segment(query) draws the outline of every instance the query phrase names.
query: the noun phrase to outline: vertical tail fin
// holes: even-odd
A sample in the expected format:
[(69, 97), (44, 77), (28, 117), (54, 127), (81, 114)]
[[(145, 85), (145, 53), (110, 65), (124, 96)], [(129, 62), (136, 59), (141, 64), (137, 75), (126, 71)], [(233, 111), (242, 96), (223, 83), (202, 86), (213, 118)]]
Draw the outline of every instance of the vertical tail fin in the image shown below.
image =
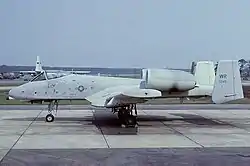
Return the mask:
[(211, 61), (200, 61), (196, 63), (197, 64), (192, 63), (192, 72), (196, 78), (196, 81), (198, 85), (209, 85), (213, 86), (214, 85), (215, 77), (214, 63)]
[(220, 60), (218, 64), (213, 91), (212, 94), (212, 101), (215, 103), (223, 103), (235, 100), (244, 98), (240, 74), (238, 62), (237, 60)]
[(37, 72), (41, 72), (43, 70), (42, 67), (41, 63), (40, 58), (38, 55), (37, 57), (35, 71)]

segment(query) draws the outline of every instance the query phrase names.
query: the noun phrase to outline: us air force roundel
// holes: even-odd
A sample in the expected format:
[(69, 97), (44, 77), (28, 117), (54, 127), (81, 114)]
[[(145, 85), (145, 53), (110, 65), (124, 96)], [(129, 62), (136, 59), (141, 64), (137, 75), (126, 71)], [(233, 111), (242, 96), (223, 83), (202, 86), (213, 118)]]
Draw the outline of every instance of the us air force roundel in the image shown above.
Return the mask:
[(84, 88), (81, 84), (78, 88), (78, 89), (81, 93), (84, 89)]

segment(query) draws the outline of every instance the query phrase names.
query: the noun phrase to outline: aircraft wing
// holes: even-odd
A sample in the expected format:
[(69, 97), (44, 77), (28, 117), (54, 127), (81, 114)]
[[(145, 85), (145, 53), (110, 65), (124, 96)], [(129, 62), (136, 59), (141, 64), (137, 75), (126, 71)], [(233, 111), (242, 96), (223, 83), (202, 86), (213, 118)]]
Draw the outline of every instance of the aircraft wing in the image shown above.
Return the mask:
[(162, 96), (161, 92), (157, 90), (153, 89), (142, 89), (138, 86), (139, 85), (135, 86), (129, 85), (131, 86), (119, 86), (108, 88), (107, 88), (92, 95), (87, 97), (86, 100), (90, 101), (92, 106), (101, 107), (113, 107), (122, 106), (128, 104), (144, 103), (147, 99), (153, 99), (153, 98)]

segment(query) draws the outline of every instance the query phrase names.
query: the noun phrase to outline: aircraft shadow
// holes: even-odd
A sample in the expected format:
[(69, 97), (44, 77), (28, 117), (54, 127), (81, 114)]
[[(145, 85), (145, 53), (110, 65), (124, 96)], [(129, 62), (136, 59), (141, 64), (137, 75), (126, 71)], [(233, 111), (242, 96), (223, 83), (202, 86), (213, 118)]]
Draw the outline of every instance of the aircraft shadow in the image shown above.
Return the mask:
[[(103, 134), (108, 135), (118, 135), (122, 134), (127, 135), (133, 135), (138, 134), (138, 129), (130, 128), (123, 128), (121, 127), (118, 119), (116, 113), (115, 115), (109, 112), (98, 110), (99, 111), (94, 111), (93, 116), (77, 117), (55, 117), (55, 123), (79, 123), (85, 126), (87, 126), (85, 125), (91, 126), (95, 125)], [(178, 117), (170, 117), (155, 115), (138, 115), (138, 121), (139, 127), (137, 128), (144, 128), (144, 129), (155, 127), (155, 131), (159, 129), (157, 128), (164, 127), (163, 123), (153, 123), (156, 122), (165, 122), (166, 128), (167, 126), (172, 127), (177, 127), (186, 126), (186, 122), (193, 126), (194, 127), (200, 127), (198, 126), (204, 127), (204, 125), (209, 127), (224, 126), (230, 126), (229, 124), (215, 121), (211, 120), (213, 119), (208, 119), (198, 115), (185, 114), (181, 113), (172, 113), (169, 115), (180, 116)], [(26, 118), (11, 118), (5, 120), (24, 121), (31, 121), (35, 119), (35, 117), (30, 117)], [(45, 122), (45, 118), (43, 117), (39, 117), (35, 120)], [(183, 123), (173, 123), (176, 121), (183, 121)]]
[[(203, 126), (205, 125), (210, 126), (222, 126), (227, 125), (227, 126), (230, 124), (220, 121), (221, 122), (215, 121), (212, 119), (206, 118), (202, 116), (198, 115), (191, 114), (177, 113), (179, 114), (175, 113), (171, 113), (171, 115), (183, 117), (178, 120), (181, 120), (182, 120), (189, 123), (198, 125)], [(176, 118), (173, 118), (173, 120), (177, 120)]]

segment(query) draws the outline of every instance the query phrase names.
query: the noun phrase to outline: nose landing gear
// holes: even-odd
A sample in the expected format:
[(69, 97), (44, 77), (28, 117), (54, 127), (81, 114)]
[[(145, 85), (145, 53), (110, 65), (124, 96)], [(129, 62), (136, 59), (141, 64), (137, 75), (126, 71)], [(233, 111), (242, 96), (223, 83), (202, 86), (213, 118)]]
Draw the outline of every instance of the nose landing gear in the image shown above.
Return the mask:
[(45, 118), (46, 122), (53, 122), (55, 118), (53, 114), (55, 111), (57, 114), (58, 106), (58, 101), (56, 100), (54, 100), (50, 102), (48, 106), (48, 113), (46, 117)]

